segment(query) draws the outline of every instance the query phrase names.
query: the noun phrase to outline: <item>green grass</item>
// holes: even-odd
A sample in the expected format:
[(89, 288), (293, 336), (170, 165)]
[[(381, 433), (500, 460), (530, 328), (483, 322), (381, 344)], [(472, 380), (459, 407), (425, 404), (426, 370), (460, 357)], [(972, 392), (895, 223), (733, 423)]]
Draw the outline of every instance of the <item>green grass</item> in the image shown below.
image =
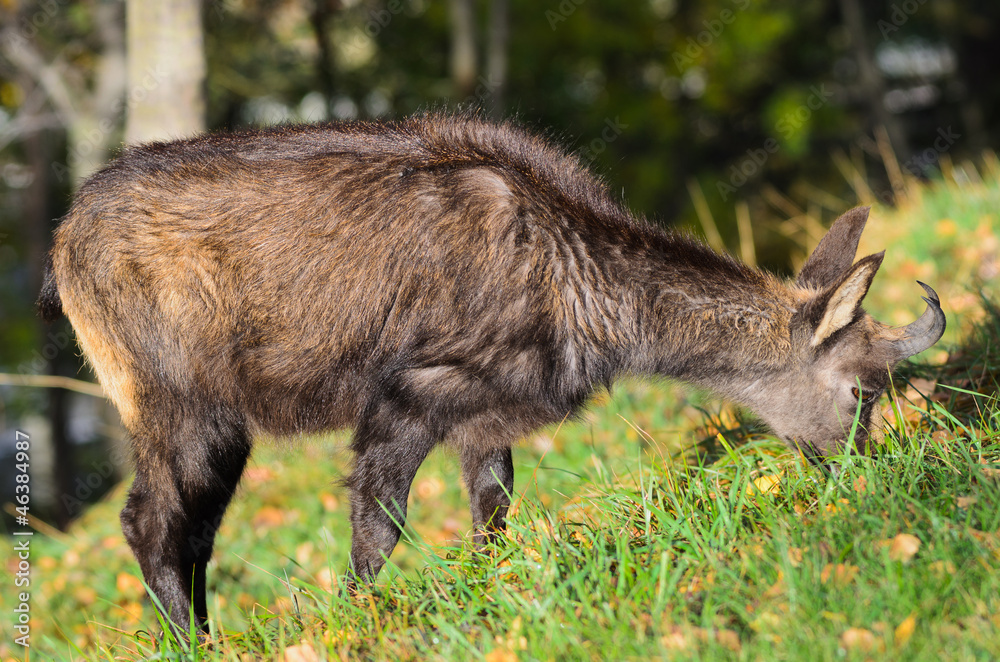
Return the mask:
[[(508, 539), (483, 556), (465, 546), (432, 545), (413, 533), (377, 586), (350, 599), (330, 591), (317, 576), (324, 568), (342, 569), (346, 550), (345, 512), (324, 513), (314, 491), (308, 455), (279, 467), (275, 448), (261, 454), (275, 474), (267, 490), (244, 491), (228, 520), (212, 575), (214, 625), (224, 631), (213, 648), (184, 654), (181, 659), (282, 658), (289, 647), (308, 645), (323, 658), (443, 659), (583, 659), (672, 658), (689, 659), (837, 659), (893, 656), (902, 659), (997, 659), (1000, 655), (1000, 574), (1000, 410), (995, 400), (981, 403), (983, 413), (970, 424), (951, 419), (944, 408), (932, 408), (921, 423), (932, 431), (890, 440), (873, 459), (844, 457), (844, 471), (834, 480), (818, 474), (771, 440), (751, 442), (729, 450), (709, 466), (663, 465), (647, 453), (627, 478), (596, 470), (576, 480), (577, 496), (553, 510), (526, 496), (512, 521)], [(37, 652), (63, 659), (142, 659), (165, 647), (145, 634), (160, 629), (150, 608), (121, 634), (84, 621), (119, 622), (118, 601), (138, 599), (137, 586), (115, 586), (118, 572), (138, 573), (122, 545), (99, 542), (118, 537), (112, 515), (121, 503), (118, 497), (99, 507), (108, 521), (87, 520), (85, 537), (68, 549), (91, 548), (69, 567), (38, 572), (65, 578), (65, 585), (39, 589), (49, 599), (35, 605), (38, 630)], [(287, 507), (300, 513), (279, 526), (255, 525), (253, 509), (267, 508), (272, 492), (287, 481)], [(458, 490), (445, 490), (434, 510), (460, 508)], [(90, 586), (99, 596), (80, 605), (81, 588)], [(65, 563), (67, 554), (49, 541), (50, 552)], [(58, 639), (56, 625), (82, 650)], [(232, 609), (242, 593), (253, 597), (240, 609)], [(422, 506), (421, 526), (435, 521)]]
[(949, 317), (949, 327), (942, 341), (945, 345), (958, 343), (983, 316), (979, 293), (983, 292), (994, 301), (1000, 300), (1000, 173), (995, 156), (990, 157), (981, 180), (971, 164), (965, 164), (965, 172), (976, 174), (972, 181), (939, 181), (923, 186), (913, 186), (909, 198), (903, 200), (898, 209), (874, 207), (859, 248), (859, 256), (886, 250), (885, 259), (864, 304), (876, 318), (893, 325), (908, 323), (923, 311), (922, 291), (914, 281), (921, 280), (935, 288)]
[[(209, 576), (212, 646), (198, 648), (154, 636), (161, 628), (116, 521), (126, 489), (120, 485), (65, 534), (35, 535), (32, 545), (32, 656), (36, 659), (94, 660), (407, 659), (635, 659), (917, 660), (1000, 659), (1000, 407), (996, 395), (1000, 361), (1000, 313), (976, 298), (975, 314), (960, 322), (947, 360), (902, 369), (894, 398), (883, 408), (891, 430), (873, 458), (846, 457), (838, 477), (824, 475), (726, 407), (676, 386), (627, 383), (599, 397), (582, 421), (543, 431), (515, 450), (516, 502), (506, 539), (482, 555), (468, 545), (470, 522), (456, 458), (447, 451), (435, 452), (414, 481), (408, 531), (375, 586), (352, 597), (341, 595), (335, 579), (346, 567), (349, 537), (346, 495), (336, 482), (348, 465), (345, 436), (261, 444), (223, 525)], [(965, 201), (951, 186), (924, 190), (920, 232), (937, 232), (940, 209), (948, 209), (960, 231), (975, 231), (996, 206)], [(969, 260), (960, 245), (941, 257), (906, 252), (906, 245), (888, 247), (903, 254), (873, 288), (909, 288), (914, 277), (904, 265)], [(927, 280), (957, 298), (972, 290), (945, 278), (946, 266)], [(895, 228), (914, 212), (905, 208), (895, 215), (875, 209), (871, 223)], [(0, 612), (11, 615), (16, 591), (9, 580), (0, 589)], [(23, 651), (4, 636), (0, 657), (20, 659)], [(0, 556), (11, 571), (17, 560), (8, 544)], [(876, 302), (893, 315), (891, 296)]]

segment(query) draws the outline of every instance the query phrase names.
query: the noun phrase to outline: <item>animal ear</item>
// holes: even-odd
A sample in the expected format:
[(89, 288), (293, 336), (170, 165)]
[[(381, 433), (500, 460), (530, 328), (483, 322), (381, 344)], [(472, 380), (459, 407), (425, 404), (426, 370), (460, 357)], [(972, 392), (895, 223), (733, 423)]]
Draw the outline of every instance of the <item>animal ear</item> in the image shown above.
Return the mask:
[(838, 331), (853, 321), (858, 310), (884, 257), (884, 252), (864, 257), (843, 277), (840, 283), (819, 298), (819, 302), (825, 301), (820, 319), (813, 333), (810, 345), (816, 347)]
[(823, 289), (832, 286), (840, 280), (853, 264), (859, 241), (869, 215), (870, 207), (858, 207), (845, 213), (836, 220), (803, 266), (796, 281), (798, 285)]

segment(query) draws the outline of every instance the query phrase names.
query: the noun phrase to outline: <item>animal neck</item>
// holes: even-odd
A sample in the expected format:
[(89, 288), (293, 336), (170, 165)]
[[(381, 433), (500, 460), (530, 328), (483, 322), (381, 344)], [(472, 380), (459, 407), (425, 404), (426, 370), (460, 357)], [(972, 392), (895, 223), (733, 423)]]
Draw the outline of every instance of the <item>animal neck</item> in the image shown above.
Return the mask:
[(638, 371), (684, 380), (709, 388), (723, 395), (745, 403), (756, 382), (788, 363), (792, 348), (790, 326), (797, 304), (794, 290), (775, 277), (745, 266), (727, 257), (716, 254), (700, 244), (684, 240), (677, 240), (660, 252), (656, 269), (647, 269), (648, 277), (633, 281), (639, 326), (638, 342), (633, 357)]

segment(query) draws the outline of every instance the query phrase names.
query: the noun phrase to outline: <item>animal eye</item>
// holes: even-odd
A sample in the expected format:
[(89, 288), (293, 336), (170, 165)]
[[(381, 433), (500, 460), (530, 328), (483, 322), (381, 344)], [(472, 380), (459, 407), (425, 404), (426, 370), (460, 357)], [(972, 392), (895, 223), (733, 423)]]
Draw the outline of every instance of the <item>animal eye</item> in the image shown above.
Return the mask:
[(852, 388), (852, 394), (856, 399), (860, 399), (863, 403), (867, 403), (871, 401), (877, 397), (878, 393), (876, 392), (868, 392), (861, 390), (856, 386)]

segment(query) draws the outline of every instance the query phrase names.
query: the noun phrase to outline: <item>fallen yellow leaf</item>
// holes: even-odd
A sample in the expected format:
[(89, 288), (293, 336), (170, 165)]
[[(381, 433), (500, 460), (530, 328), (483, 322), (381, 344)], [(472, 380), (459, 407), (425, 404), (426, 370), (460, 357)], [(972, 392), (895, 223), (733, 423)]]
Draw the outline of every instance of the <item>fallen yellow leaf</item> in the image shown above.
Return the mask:
[(845, 564), (827, 564), (821, 572), (821, 583), (825, 584), (832, 580), (835, 585), (843, 587), (851, 583), (860, 569), (856, 566)]
[(716, 632), (716, 640), (719, 645), (733, 652), (740, 652), (741, 648), (741, 643), (739, 635), (736, 631), (729, 629), (721, 629)]
[[(985, 477), (992, 479), (1000, 478), (1000, 469), (993, 468), (990, 466), (980, 466), (980, 470)], [(982, 465), (988, 465), (992, 464), (988, 458), (980, 458), (979, 463)]]
[(501, 648), (496, 648), (485, 655), (485, 662), (517, 662), (517, 655), (512, 651)]
[(671, 632), (661, 637), (660, 642), (661, 645), (669, 650), (681, 650), (685, 649), (689, 646), (689, 642), (679, 627), (674, 627)]
[(853, 487), (854, 491), (860, 494), (864, 494), (867, 489), (867, 479), (863, 476), (858, 476), (853, 482)]
[(935, 225), (935, 231), (937, 235), (943, 238), (949, 238), (955, 236), (958, 231), (958, 226), (956, 222), (949, 218), (945, 218), (938, 221)]
[(766, 611), (760, 613), (756, 618), (749, 623), (750, 628), (756, 632), (763, 633), (773, 636), (770, 633), (784, 626), (785, 619), (772, 611)]
[(243, 474), (243, 480), (248, 483), (262, 483), (273, 479), (274, 473), (269, 467), (263, 466), (252, 466), (246, 468)]
[(85, 606), (89, 606), (96, 602), (98, 596), (96, 590), (90, 586), (80, 586), (74, 590), (73, 595), (76, 600)]
[(779, 575), (777, 581), (769, 588), (765, 592), (763, 597), (767, 599), (775, 598), (784, 594), (787, 592), (786, 584), (783, 578), (783, 574), (779, 570)]
[(896, 646), (900, 647), (904, 645), (908, 642), (915, 630), (916, 620), (915, 615), (911, 614), (896, 627), (894, 633), (894, 641)]
[(954, 564), (950, 561), (939, 561), (941, 560), (932, 562), (929, 566), (929, 568), (935, 575), (944, 576), (953, 575), (956, 571)]
[(329, 566), (328, 566), (321, 569), (316, 575), (317, 585), (324, 590), (330, 592), (335, 588), (339, 586), (339, 579), (338, 577)]
[(846, 499), (838, 499), (837, 502), (828, 504), (824, 507), (827, 513), (834, 514), (840, 511), (842, 507), (849, 504), (849, 501)]
[(273, 506), (262, 506), (255, 514), (252, 520), (252, 525), (256, 528), (270, 528), (281, 525), (285, 519), (285, 515), (283, 511)]
[(431, 499), (440, 495), (445, 491), (445, 483), (439, 478), (435, 476), (423, 479), (417, 482), (415, 486), (415, 493), (423, 500)]
[(356, 630), (346, 629), (340, 629), (335, 631), (328, 629), (323, 633), (322, 638), (323, 642), (328, 645), (333, 644), (340, 645), (352, 642), (357, 638)]
[(957, 498), (957, 505), (961, 508), (967, 508), (973, 505), (977, 502), (977, 496), (961, 496)]
[(147, 594), (140, 579), (135, 576), (121, 571), (116, 578), (116, 589), (119, 596), (134, 600), (143, 598)]
[(319, 662), (319, 657), (309, 642), (305, 642), (298, 645), (290, 647), (285, 650), (284, 658), (285, 662)]
[(752, 484), (747, 486), (747, 491), (749, 495), (758, 494), (778, 494), (780, 486), (780, 476), (770, 474), (768, 475), (763, 475), (755, 479)]
[(328, 512), (336, 511), (339, 506), (339, 501), (336, 496), (328, 492), (324, 492), (319, 495), (319, 497), (324, 509)]
[(126, 624), (136, 624), (142, 621), (143, 617), (143, 605), (138, 602), (128, 602), (121, 606), (123, 617), (122, 622)]
[(906, 563), (912, 559), (920, 548), (920, 541), (917, 537), (910, 534), (902, 533), (892, 539), (889, 543), (889, 559), (896, 561), (900, 561)]
[(309, 566), (309, 560), (314, 551), (314, 545), (310, 540), (297, 545), (295, 552), (295, 559), (299, 565), (305, 566)]
[(873, 650), (876, 644), (876, 639), (874, 633), (866, 629), (860, 628), (848, 628), (841, 636), (840, 641), (842, 646), (848, 650), (859, 650), (865, 652)]

